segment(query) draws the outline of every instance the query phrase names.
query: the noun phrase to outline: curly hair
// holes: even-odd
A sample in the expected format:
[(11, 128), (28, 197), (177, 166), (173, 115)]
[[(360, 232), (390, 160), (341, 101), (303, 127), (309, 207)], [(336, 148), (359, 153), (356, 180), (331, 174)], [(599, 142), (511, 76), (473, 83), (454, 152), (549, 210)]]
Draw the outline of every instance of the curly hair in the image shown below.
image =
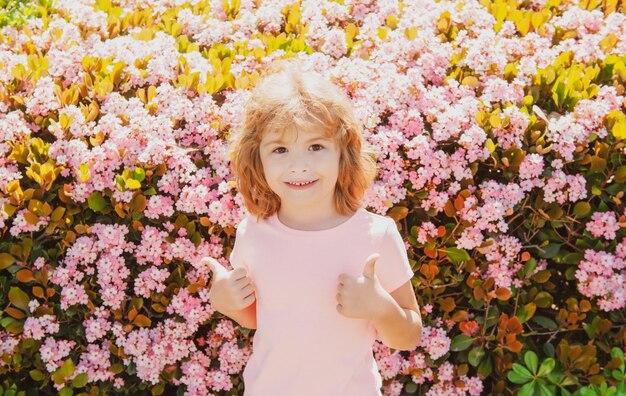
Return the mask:
[(307, 129), (316, 128), (323, 131), (324, 136), (334, 139), (340, 149), (338, 179), (335, 186), (334, 199), (335, 208), (339, 214), (348, 215), (362, 206), (362, 199), (369, 185), (375, 180), (377, 173), (375, 148), (364, 140), (349, 98), (336, 86), (319, 74), (304, 70), (296, 61), (280, 60), (270, 65), (256, 84), (246, 104), (241, 122), (232, 128), (228, 146), (231, 165), (240, 194), (249, 213), (265, 220), (280, 209), (280, 197), (271, 190), (265, 178), (259, 150), (261, 141), (268, 131), (283, 134), (292, 127)]

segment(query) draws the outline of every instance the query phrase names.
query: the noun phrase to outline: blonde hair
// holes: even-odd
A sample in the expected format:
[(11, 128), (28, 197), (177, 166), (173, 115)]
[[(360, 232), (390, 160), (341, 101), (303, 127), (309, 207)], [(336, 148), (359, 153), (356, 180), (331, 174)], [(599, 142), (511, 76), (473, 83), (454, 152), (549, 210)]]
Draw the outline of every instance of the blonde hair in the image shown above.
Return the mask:
[(265, 219), (277, 212), (280, 206), (280, 197), (271, 190), (265, 178), (259, 150), (261, 140), (268, 131), (283, 133), (290, 128), (294, 127), (307, 129), (316, 127), (324, 131), (325, 136), (334, 138), (340, 151), (338, 178), (335, 188), (334, 202), (337, 212), (343, 215), (350, 214), (362, 206), (362, 199), (368, 187), (377, 176), (376, 150), (363, 139), (349, 99), (339, 88), (315, 72), (302, 70), (300, 65), (292, 61), (281, 60), (273, 63), (256, 84), (246, 105), (242, 121), (233, 128), (228, 148), (231, 164), (239, 191), (249, 212), (253, 215)]

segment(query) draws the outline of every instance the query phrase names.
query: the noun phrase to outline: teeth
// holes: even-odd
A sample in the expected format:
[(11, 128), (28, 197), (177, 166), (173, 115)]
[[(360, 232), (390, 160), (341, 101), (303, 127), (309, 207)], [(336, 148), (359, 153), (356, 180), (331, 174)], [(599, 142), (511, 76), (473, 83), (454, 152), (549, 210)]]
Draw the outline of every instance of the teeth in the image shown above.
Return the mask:
[(304, 183), (289, 183), (291, 184), (300, 186), (305, 185), (312, 183), (313, 182), (306, 182)]

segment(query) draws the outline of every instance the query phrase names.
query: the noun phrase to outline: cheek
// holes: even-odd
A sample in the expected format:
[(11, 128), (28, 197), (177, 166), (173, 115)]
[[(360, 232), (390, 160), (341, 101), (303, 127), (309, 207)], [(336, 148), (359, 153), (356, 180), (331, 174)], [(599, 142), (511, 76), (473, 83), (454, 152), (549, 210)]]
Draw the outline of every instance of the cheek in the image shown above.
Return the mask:
[(280, 177), (281, 173), (280, 171), (280, 167), (270, 161), (268, 163), (264, 165), (264, 174), (268, 183), (276, 184), (275, 180)]

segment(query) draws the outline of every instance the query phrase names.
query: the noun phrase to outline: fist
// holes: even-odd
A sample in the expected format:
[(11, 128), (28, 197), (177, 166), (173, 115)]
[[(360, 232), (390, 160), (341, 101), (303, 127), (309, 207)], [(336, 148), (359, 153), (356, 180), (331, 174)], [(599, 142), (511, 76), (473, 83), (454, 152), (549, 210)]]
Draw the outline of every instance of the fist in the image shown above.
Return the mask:
[(212, 283), (209, 293), (209, 300), (214, 309), (224, 314), (230, 312), (241, 310), (249, 306), (256, 300), (255, 296), (256, 292), (251, 279), (248, 275), (247, 270), (243, 268), (237, 268), (231, 271), (222, 266), (218, 261), (211, 257), (205, 257), (200, 262), (208, 265), (213, 274), (212, 279)]
[(363, 272), (363, 275), (355, 278), (345, 274), (341, 274), (338, 279), (339, 282), (336, 297), (337, 303), (336, 310), (343, 316), (351, 318), (375, 320), (385, 315), (388, 311), (391, 297), (382, 286), (379, 281), (375, 271), (376, 262), (380, 255), (377, 252), (367, 257)]

